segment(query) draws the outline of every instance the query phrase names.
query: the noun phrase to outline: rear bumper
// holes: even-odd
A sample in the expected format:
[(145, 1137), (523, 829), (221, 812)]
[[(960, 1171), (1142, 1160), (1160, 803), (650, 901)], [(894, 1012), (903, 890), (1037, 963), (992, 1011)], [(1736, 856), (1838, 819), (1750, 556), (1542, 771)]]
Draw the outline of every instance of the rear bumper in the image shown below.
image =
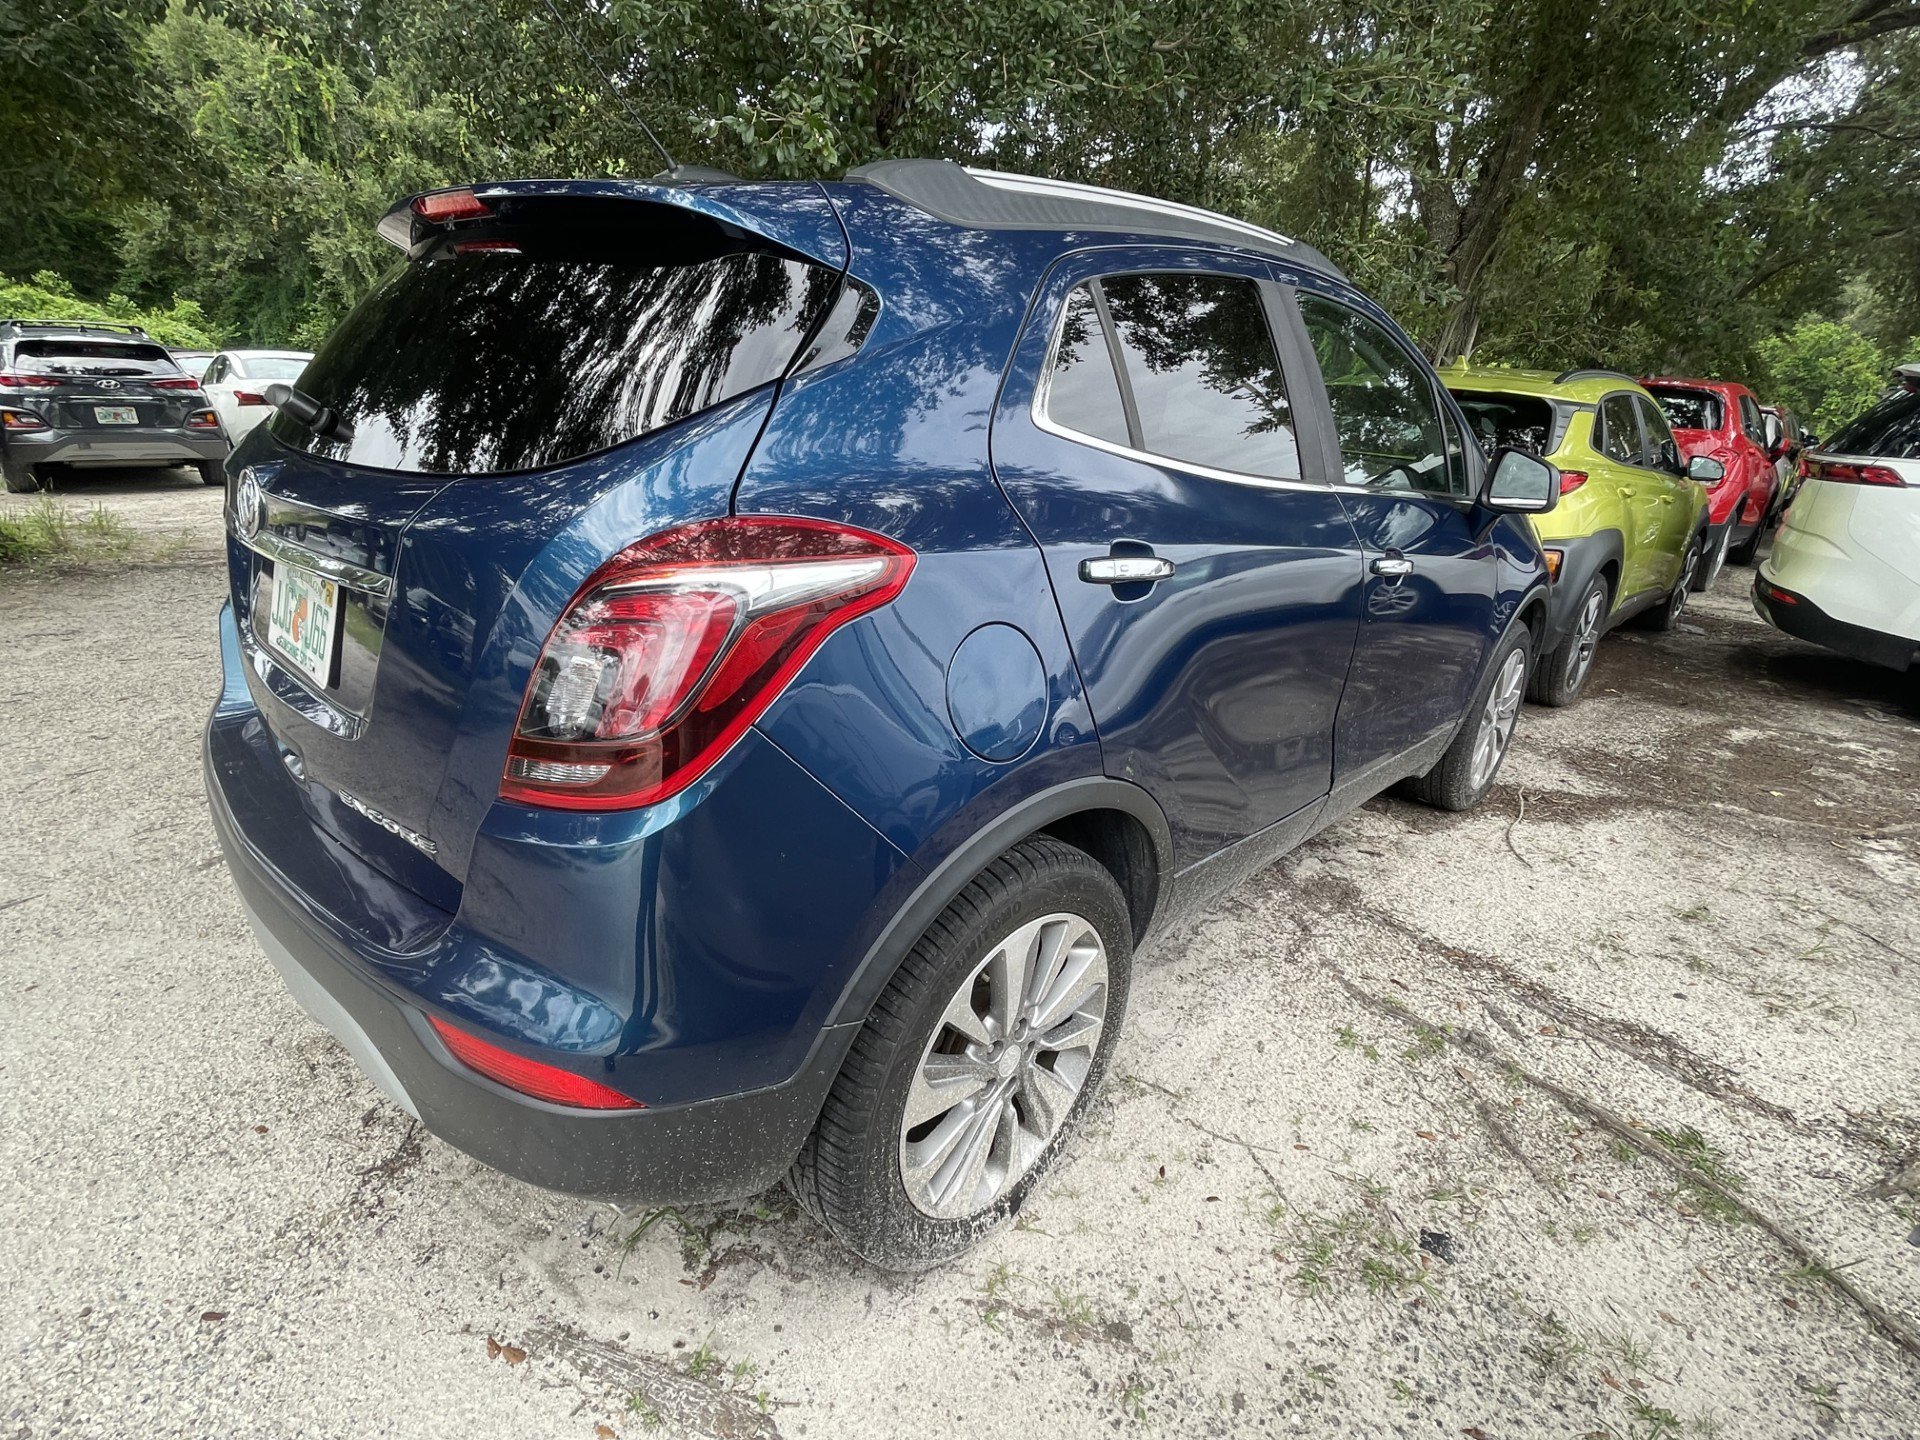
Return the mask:
[(1808, 598), (1774, 584), (1763, 576), (1756, 577), (1753, 589), (1753, 601), (1757, 614), (1780, 630), (1848, 657), (1899, 671), (1908, 671), (1920, 650), (1915, 641), (1834, 619)]
[(765, 1189), (781, 1179), (814, 1122), (858, 1025), (825, 1028), (804, 1070), (783, 1086), (697, 1103), (636, 1111), (589, 1112), (556, 1106), (515, 1093), (459, 1066), (431, 1030), (422, 1011), (374, 980), (336, 936), (303, 909), (240, 833), (209, 759), (206, 776), (215, 829), (252, 929), (298, 1002), (350, 1052), (373, 1083), (439, 1137), (495, 1169), (544, 1188), (590, 1198), (656, 1203), (739, 1198)]
[(26, 466), (58, 463), (80, 466), (168, 465), (204, 461), (224, 461), (231, 447), (221, 430), (141, 429), (122, 434), (54, 429), (40, 432), (16, 433), (6, 436), (6, 458), (13, 466)]

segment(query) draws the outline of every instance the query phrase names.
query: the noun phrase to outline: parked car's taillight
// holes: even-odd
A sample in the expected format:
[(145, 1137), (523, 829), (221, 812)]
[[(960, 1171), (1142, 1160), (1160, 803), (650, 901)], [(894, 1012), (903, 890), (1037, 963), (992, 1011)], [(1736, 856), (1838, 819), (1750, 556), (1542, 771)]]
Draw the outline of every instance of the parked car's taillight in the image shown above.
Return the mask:
[(1820, 461), (1814, 471), (1815, 477), (1829, 482), (1905, 488), (1906, 482), (1896, 471), (1886, 466), (1834, 461)]
[(186, 418), (185, 425), (189, 428), (217, 428), (219, 424), (217, 413), (210, 409), (203, 409), (192, 413)]
[(1576, 490), (1588, 482), (1588, 473), (1572, 470), (1562, 470), (1559, 491), (1563, 496)]
[(593, 810), (630, 808), (656, 803), (694, 782), (754, 722), (834, 629), (891, 601), (907, 583), (914, 553), (899, 543), (859, 529), (817, 520), (774, 516), (739, 516), (700, 522), (663, 532), (624, 551), (587, 581), (553, 630), (532, 673), (503, 777), (501, 797), (530, 805)]
[(165, 390), (199, 390), (202, 384), (199, 380), (185, 376), (149, 380), (149, 384), (152, 389)]
[(31, 412), (8, 409), (0, 409), (0, 427), (10, 431), (29, 431), (47, 428), (46, 423), (40, 416)]
[(57, 388), (62, 382), (60, 377), (50, 375), (28, 374), (0, 373), (0, 388)]
[(240, 390), (235, 390), (233, 398), (238, 406), (265, 406), (270, 403), (263, 393)]
[(535, 1060), (497, 1046), (434, 1016), (428, 1016), (431, 1025), (451, 1054), (467, 1067), (508, 1088), (554, 1104), (597, 1110), (645, 1109), (645, 1104), (594, 1080)]

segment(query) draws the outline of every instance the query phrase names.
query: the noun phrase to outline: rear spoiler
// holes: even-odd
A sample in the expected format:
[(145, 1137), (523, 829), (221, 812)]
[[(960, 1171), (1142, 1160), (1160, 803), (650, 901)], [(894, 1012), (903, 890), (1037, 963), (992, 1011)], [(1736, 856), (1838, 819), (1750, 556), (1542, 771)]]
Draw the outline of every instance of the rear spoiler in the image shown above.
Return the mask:
[(490, 182), (411, 195), (397, 202), (378, 223), (381, 236), (407, 253), (466, 220), (481, 217), (494, 202), (542, 197), (629, 200), (637, 204), (669, 206), (705, 217), (742, 234), (756, 236), (843, 273), (850, 262), (845, 232), (824, 188), (815, 182), (744, 182), (728, 179), (710, 182), (702, 172), (685, 182), (609, 180), (530, 180)]

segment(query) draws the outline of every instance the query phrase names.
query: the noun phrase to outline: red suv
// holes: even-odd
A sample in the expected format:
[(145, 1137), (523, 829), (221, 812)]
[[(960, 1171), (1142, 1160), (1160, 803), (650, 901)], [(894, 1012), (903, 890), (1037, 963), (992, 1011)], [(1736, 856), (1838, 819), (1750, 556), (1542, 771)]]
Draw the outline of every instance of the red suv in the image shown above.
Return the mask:
[(1649, 376), (1641, 382), (1658, 400), (1685, 455), (1708, 455), (1723, 465), (1724, 477), (1709, 488), (1709, 529), (1706, 548), (1693, 585), (1697, 591), (1709, 588), (1728, 559), (1739, 565), (1752, 564), (1769, 523), (1774, 517), (1778, 489), (1775, 466), (1779, 455), (1770, 450), (1762, 408), (1750, 390), (1736, 382)]

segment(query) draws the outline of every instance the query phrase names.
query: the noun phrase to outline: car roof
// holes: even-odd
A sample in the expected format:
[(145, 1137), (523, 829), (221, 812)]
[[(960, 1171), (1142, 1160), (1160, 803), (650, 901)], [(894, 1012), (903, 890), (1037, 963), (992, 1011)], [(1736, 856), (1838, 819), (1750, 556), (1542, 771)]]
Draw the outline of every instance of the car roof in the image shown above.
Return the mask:
[(1606, 395), (1620, 390), (1643, 391), (1642, 383), (1623, 373), (1592, 369), (1579, 369), (1556, 372), (1500, 366), (1470, 366), (1457, 363), (1437, 370), (1442, 382), (1451, 390), (1466, 390), (1538, 397), (1588, 405), (1596, 404)]
[(958, 165), (947, 160), (893, 158), (849, 169), (846, 180), (865, 182), (948, 223), (972, 229), (1116, 233), (1191, 241), (1200, 240), (1288, 260), (1340, 279), (1347, 277), (1319, 251), (1302, 241), (1217, 212), (1116, 189)]

